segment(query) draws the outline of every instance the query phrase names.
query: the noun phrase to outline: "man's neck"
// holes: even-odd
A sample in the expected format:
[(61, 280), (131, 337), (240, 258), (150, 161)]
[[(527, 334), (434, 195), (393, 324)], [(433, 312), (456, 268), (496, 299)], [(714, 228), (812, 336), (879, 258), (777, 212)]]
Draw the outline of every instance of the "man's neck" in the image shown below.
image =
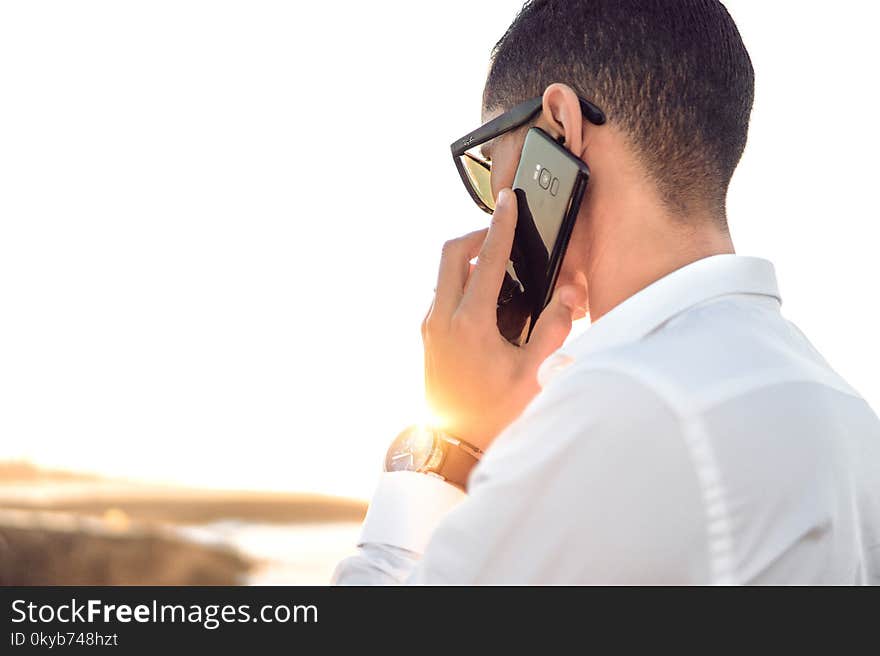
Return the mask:
[(718, 227), (718, 223), (701, 221), (697, 227), (687, 224), (671, 229), (665, 221), (658, 230), (643, 229), (631, 238), (616, 238), (595, 243), (591, 253), (588, 270), (589, 308), (591, 321), (595, 321), (625, 300), (670, 273), (696, 261), (714, 255), (735, 253), (734, 246), (728, 230)]

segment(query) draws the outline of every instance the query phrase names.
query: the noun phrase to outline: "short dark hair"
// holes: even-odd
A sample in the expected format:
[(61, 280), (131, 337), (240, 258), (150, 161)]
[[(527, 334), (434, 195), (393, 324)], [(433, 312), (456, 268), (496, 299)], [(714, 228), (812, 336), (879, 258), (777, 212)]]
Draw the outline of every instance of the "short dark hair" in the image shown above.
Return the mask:
[(723, 4), (716, 0), (532, 0), (527, 2), (492, 52), (490, 69), (484, 93), (484, 106), (489, 112), (541, 94), (550, 84), (561, 81), (601, 107), (628, 138), (667, 205), (678, 214), (707, 210), (726, 221), (725, 205), (728, 186), (745, 147), (754, 95), (754, 69), (737, 27)]

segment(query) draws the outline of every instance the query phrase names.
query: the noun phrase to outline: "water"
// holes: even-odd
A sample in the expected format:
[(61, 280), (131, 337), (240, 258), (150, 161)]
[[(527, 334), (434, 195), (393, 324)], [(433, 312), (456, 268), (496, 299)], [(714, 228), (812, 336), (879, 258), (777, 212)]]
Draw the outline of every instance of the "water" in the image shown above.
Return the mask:
[(328, 585), (336, 564), (345, 557), (353, 554), (360, 529), (360, 523), (292, 524), (274, 524), (246, 522), (235, 520), (226, 520), (204, 525), (183, 527), (179, 529), (187, 538), (204, 543), (229, 546), (256, 560), (258, 564), (245, 583), (252, 585)]

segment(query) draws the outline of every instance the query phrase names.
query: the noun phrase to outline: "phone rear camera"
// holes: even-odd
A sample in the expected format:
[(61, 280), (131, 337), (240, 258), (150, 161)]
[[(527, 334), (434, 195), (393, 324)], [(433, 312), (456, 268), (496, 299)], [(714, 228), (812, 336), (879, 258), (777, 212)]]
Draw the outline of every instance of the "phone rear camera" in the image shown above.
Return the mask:
[(541, 171), (539, 180), (539, 184), (542, 189), (548, 189), (551, 183), (552, 179), (552, 175), (546, 168)]

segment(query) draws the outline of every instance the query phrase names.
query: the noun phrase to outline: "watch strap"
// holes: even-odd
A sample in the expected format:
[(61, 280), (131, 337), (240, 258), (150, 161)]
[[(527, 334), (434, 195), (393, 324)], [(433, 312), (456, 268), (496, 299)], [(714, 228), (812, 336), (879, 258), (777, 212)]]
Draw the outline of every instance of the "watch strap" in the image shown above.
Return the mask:
[(470, 473), (479, 461), (482, 451), (455, 438), (439, 432), (438, 436), (441, 441), (444, 452), (444, 457), (437, 473), (450, 483), (466, 491), (467, 483)]

